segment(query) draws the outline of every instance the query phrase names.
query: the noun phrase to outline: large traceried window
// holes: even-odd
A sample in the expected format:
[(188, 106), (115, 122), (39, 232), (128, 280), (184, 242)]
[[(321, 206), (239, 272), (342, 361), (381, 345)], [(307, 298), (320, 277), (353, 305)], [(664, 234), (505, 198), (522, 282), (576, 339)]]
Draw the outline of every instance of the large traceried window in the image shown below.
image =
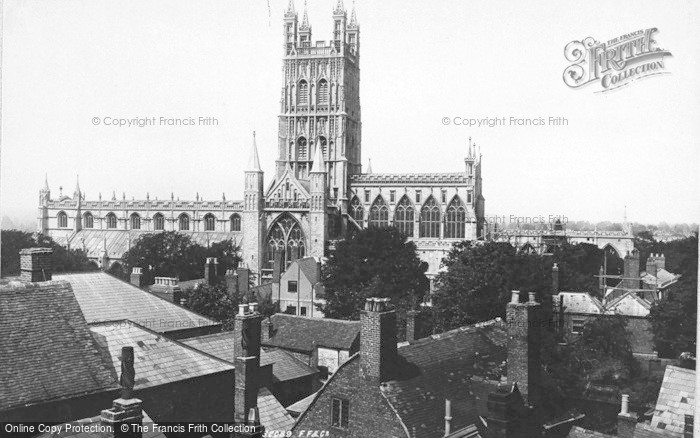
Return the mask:
[(305, 237), (300, 225), (291, 215), (285, 213), (280, 216), (271, 227), (268, 233), (266, 251), (264, 262), (268, 269), (274, 269), (275, 260), (279, 260), (285, 270), (294, 260), (305, 257)]
[(414, 209), (409, 199), (405, 196), (403, 196), (398, 204), (397, 204), (394, 215), (394, 226), (400, 231), (410, 237), (412, 237), (414, 232)]
[(139, 230), (141, 227), (141, 219), (139, 215), (135, 213), (133, 213), (130, 217), (130, 229), (135, 230)]
[(237, 214), (232, 214), (230, 218), (230, 231), (241, 231), (241, 217)]
[(111, 229), (112, 228), (117, 228), (117, 219), (115, 214), (113, 213), (108, 213), (105, 218), (106, 222), (106, 227)]
[(178, 220), (179, 228), (180, 231), (189, 231), (190, 228), (189, 221), (190, 223), (189, 216), (183, 213), (179, 216)]
[(86, 228), (94, 228), (94, 218), (92, 214), (88, 212), (84, 214), (83, 219), (83, 227)]
[(216, 227), (216, 219), (214, 215), (210, 213), (209, 213), (204, 216), (205, 231), (215, 231)]
[(61, 228), (67, 228), (68, 224), (68, 220), (67, 215), (65, 212), (62, 211), (57, 214), (58, 227)]
[(164, 230), (164, 217), (161, 213), (156, 213), (153, 217), (154, 230), (159, 231)]
[(359, 199), (355, 196), (352, 200), (350, 206), (350, 214), (353, 219), (361, 226), (362, 226), (364, 218), (364, 209)]
[(465, 238), (465, 233), (466, 211), (462, 203), (459, 198), (455, 197), (448, 206), (445, 219), (445, 238)]
[(381, 227), (388, 227), (388, 208), (384, 199), (379, 195), (375, 200), (370, 209), (369, 219), (368, 226)]
[(328, 83), (324, 78), (318, 83), (317, 94), (317, 104), (324, 105), (328, 104), (329, 98), (329, 88)]
[(441, 221), (439, 205), (431, 195), (424, 205), (421, 211), (420, 222), (420, 237), (436, 238), (440, 237), (440, 219)]
[(303, 81), (300, 81), (298, 86), (297, 103), (300, 105), (307, 105), (308, 103), (309, 97), (309, 93), (308, 84), (305, 80), (301, 80)]

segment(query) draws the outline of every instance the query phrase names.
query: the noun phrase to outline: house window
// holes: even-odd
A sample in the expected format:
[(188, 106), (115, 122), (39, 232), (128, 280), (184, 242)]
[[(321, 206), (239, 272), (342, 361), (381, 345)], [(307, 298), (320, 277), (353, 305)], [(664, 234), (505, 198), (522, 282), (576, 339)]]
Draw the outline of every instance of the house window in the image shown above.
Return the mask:
[(138, 214), (135, 213), (130, 216), (130, 225), (132, 230), (137, 230), (141, 228), (141, 224), (140, 217)]
[(157, 231), (164, 230), (164, 217), (162, 214), (158, 213), (156, 214), (155, 214), (153, 218), (154, 228)]
[(117, 226), (117, 220), (116, 216), (112, 213), (108, 213), (106, 216), (106, 222), (107, 228), (116, 228)]
[(181, 214), (178, 221), (179, 223), (179, 230), (182, 231), (188, 231), (190, 227), (189, 226), (189, 217), (185, 214)]
[(583, 318), (573, 318), (572, 321), (572, 333), (580, 334), (584, 332), (583, 331), (585, 323), (585, 319)]
[(331, 419), (331, 426), (345, 429), (348, 428), (349, 406), (349, 401), (344, 399), (332, 398)]
[(288, 292), (291, 293), (297, 293), (298, 291), (298, 285), (297, 281), (288, 281)]
[(285, 313), (288, 314), (292, 315), (296, 315), (296, 306), (292, 306), (291, 305), (287, 306)]
[(303, 316), (307, 316), (307, 308), (305, 307), (301, 307), (300, 310), (300, 315)]
[(216, 220), (213, 214), (208, 214), (204, 216), (205, 227), (205, 231), (215, 231), (216, 225)]
[(240, 231), (241, 229), (241, 219), (239, 215), (235, 214), (233, 214), (230, 218), (230, 225), (231, 231)]
[(67, 223), (67, 214), (64, 212), (59, 212), (57, 216), (58, 223), (58, 227), (61, 228), (65, 228), (68, 226)]
[(84, 225), (83, 223), (84, 228), (94, 228), (94, 219), (92, 214), (90, 213), (85, 213), (84, 218)]
[(416, 190), (415, 197), (415, 201), (416, 203), (420, 203), (421, 201), (421, 192), (420, 190)]
[(395, 200), (396, 194), (395, 190), (391, 190), (390, 193), (390, 203), (395, 203)]

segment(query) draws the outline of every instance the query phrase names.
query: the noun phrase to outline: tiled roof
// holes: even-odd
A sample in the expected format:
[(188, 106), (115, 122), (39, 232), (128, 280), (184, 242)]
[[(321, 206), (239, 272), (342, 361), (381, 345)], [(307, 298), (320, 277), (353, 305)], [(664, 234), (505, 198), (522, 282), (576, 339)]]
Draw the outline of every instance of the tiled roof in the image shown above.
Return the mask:
[(358, 341), (361, 327), (360, 321), (350, 321), (321, 318), (302, 317), (277, 313), (270, 317), (272, 324), (272, 336), (264, 345), (272, 346), (304, 352), (312, 352), (314, 341), (317, 346), (350, 351), (354, 344)]
[[(317, 269), (319, 260), (314, 257), (306, 257), (308, 258), (298, 259), (294, 263), (298, 264), (300, 270), (313, 285), (322, 280), (318, 276), (318, 271)], [(291, 266), (289, 269), (293, 269)]]
[(662, 431), (679, 434), (678, 436), (682, 436), (684, 429), (685, 419), (685, 415), (693, 415), (695, 406), (695, 371), (670, 365), (667, 365), (660, 390), (650, 428)]
[(558, 295), (554, 296), (555, 305), (558, 305), (559, 302), (563, 301), (564, 311), (566, 313), (603, 314), (604, 312), (604, 308), (598, 299), (585, 292), (560, 292)]
[[(270, 349), (266, 351), (261, 349), (260, 360), (261, 367), (273, 363), (273, 378), (277, 381), (287, 381), (315, 374), (318, 372), (294, 357), (280, 349)], [(185, 339), (182, 342), (192, 347), (217, 357), (230, 363), (234, 362), (233, 352), (234, 334), (232, 331), (228, 331), (218, 333)]]
[(407, 362), (402, 368), (415, 370), (408, 378), (389, 381), (382, 384), (381, 391), (409, 430), (416, 430), (416, 436), (427, 437), (441, 437), (444, 433), (444, 406), (446, 398), (452, 401), (452, 429), (458, 430), (474, 424), (480, 425), (479, 411), (484, 409), (484, 394), (488, 390), (480, 391), (488, 383), (472, 382), (472, 376), (479, 375), (498, 380), (503, 371), (503, 364), (506, 358), (506, 348), (507, 337), (505, 325), (498, 320), (486, 324), (460, 328), (440, 335), (422, 339), (398, 348), (399, 355)]
[(294, 420), (287, 411), (267, 388), (263, 386), (258, 393), (257, 401), (261, 424), (269, 431), (290, 431), (294, 424)]
[(644, 283), (652, 287), (655, 285), (661, 289), (667, 287), (679, 279), (681, 275), (674, 274), (664, 269), (658, 269), (656, 276), (646, 272), (642, 273), (641, 277)]
[(164, 337), (157, 333), (126, 320), (122, 320), (90, 325), (90, 329), (96, 342), (104, 354), (110, 357), (115, 374), (121, 371), (121, 348), (125, 346), (134, 346), (134, 363), (136, 380), (135, 389), (151, 387), (211, 374), (233, 370), (233, 365), (183, 344)]
[(93, 338), (70, 285), (66, 282), (52, 281), (39, 283), (27, 283), (11, 282), (0, 287), (0, 395), (0, 411), (12, 407), (117, 388), (116, 377), (103, 359)]
[[(61, 425), (61, 432), (57, 433), (46, 433), (38, 436), (37, 438), (113, 438), (115, 434), (104, 432), (84, 432), (79, 430), (75, 430), (77, 426), (99, 425), (101, 422), (101, 416), (94, 416), (96, 417), (86, 418)], [(148, 427), (153, 424), (153, 421), (145, 411), (142, 411), (143, 419), (142, 424), (145, 426), (142, 434), (142, 438), (167, 438), (164, 434), (156, 431), (153, 427)], [(71, 431), (66, 429), (67, 424), (74, 426)]]
[(570, 431), (566, 438), (614, 438), (613, 436), (599, 432), (586, 429), (578, 426), (574, 426)]
[[(83, 229), (72, 235), (69, 242), (72, 248), (85, 250), (89, 257), (96, 258), (101, 257), (106, 247), (106, 252), (107, 256), (113, 259), (121, 259), (122, 255), (143, 235), (151, 232), (143, 230), (124, 230), (110, 229), (106, 230), (90, 229)], [(240, 232), (179, 232), (189, 236), (195, 242), (201, 245), (206, 246), (211, 243), (220, 242), (231, 239), (236, 243), (240, 238)], [(68, 241), (65, 239), (59, 244), (67, 245)]]
[(286, 409), (291, 415), (297, 416), (306, 410), (315, 398), (317, 393), (314, 393), (288, 406)]
[(163, 333), (192, 328), (218, 325), (218, 322), (181, 307), (103, 272), (88, 272), (72, 274), (55, 274), (54, 279), (66, 281), (70, 283), (86, 320), (90, 323), (127, 319), (156, 332)]

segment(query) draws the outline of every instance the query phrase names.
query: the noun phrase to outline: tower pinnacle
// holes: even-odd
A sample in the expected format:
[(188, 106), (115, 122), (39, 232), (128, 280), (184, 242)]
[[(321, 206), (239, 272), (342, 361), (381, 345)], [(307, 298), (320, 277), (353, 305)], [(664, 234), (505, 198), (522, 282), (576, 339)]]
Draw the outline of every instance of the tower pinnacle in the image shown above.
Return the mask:
[(368, 159), (368, 164), (366, 172), (367, 174), (371, 174), (372, 173), (372, 169), (371, 158)]
[(256, 141), (256, 134), (253, 130), (253, 143), (248, 165), (248, 170), (257, 171), (261, 171), (258, 152)]
[(324, 162), (322, 147), (319, 145), (317, 145), (312, 166), (311, 173), (325, 173), (325, 160)]
[(76, 186), (74, 192), (74, 199), (78, 199), (81, 197), (81, 193), (79, 185), (79, 175), (77, 175), (76, 178)]
[(44, 191), (48, 191), (50, 190), (49, 187), (47, 174), (45, 174), (45, 184), (43, 189)]
[(345, 8), (343, 2), (343, 0), (337, 0), (337, 3), (334, 12), (336, 14), (341, 14), (345, 13)]
[(307, 4), (306, 0), (305, 0), (304, 5), (304, 9), (302, 21), (300, 28), (301, 30), (305, 30), (310, 28), (309, 21), (308, 17)]
[(356, 14), (355, 1), (353, 0), (352, 7), (351, 16), (350, 21), (348, 26), (351, 27), (357, 27), (357, 19)]

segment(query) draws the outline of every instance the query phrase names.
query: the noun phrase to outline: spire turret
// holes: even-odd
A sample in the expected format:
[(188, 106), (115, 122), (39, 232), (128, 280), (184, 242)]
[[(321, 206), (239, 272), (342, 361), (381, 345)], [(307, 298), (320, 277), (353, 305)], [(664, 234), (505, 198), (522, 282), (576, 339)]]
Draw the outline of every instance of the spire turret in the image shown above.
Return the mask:
[(309, 30), (310, 26), (308, 16), (307, 4), (306, 0), (305, 0), (304, 4), (304, 8), (302, 21), (300, 26), (300, 30)]
[(312, 166), (311, 173), (326, 173), (325, 166), (325, 160), (324, 162), (322, 147), (319, 145), (317, 145)]
[(357, 28), (358, 26), (356, 14), (355, 1), (353, 0), (351, 15), (350, 21), (348, 25), (349, 28)]
[(372, 173), (372, 169), (371, 158), (368, 159), (368, 164), (366, 172), (367, 174), (371, 174)]
[(338, 0), (336, 4), (336, 6), (334, 10), (334, 14), (339, 15), (339, 14), (343, 14), (345, 13), (345, 9), (344, 5), (343, 0)]
[(248, 166), (248, 170), (255, 171), (261, 171), (257, 146), (256, 141), (256, 134), (253, 130), (253, 141)]
[(81, 193), (79, 185), (79, 177), (77, 174), (76, 181), (76, 185), (73, 196), (74, 199), (80, 199), (81, 197)]
[(287, 10), (285, 11), (285, 15), (287, 15), (294, 16), (296, 13), (294, 4), (294, 0), (289, 0)]
[(47, 192), (50, 191), (49, 187), (47, 174), (45, 174), (45, 183), (43, 189), (43, 190)]

